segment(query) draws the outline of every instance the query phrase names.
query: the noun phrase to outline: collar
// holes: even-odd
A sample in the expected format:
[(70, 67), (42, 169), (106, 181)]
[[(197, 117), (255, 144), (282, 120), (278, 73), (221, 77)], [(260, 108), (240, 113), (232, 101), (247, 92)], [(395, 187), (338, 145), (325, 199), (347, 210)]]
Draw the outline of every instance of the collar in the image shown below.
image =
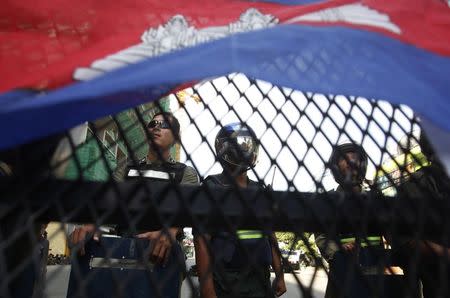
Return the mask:
[[(368, 186), (368, 185), (364, 184), (360, 185), (361, 189), (361, 193), (366, 193), (370, 192), (370, 187)], [(339, 185), (335, 191), (340, 192), (345, 192), (344, 188), (340, 185)]]
[[(231, 181), (230, 180), (231, 177), (227, 177), (222, 171), (222, 173), (215, 175), (212, 176), (217, 176), (220, 183), (225, 187), (230, 187), (234, 185), (235, 184)], [(247, 175), (247, 187), (249, 187), (252, 181), (252, 179), (251, 181)]]
[(167, 163), (172, 164), (176, 164), (176, 163), (175, 159), (171, 156), (168, 156), (170, 157), (166, 160), (164, 161), (158, 160), (160, 159), (153, 161), (149, 160), (146, 156), (145, 161), (145, 163), (149, 165), (153, 164), (154, 165), (162, 164)]

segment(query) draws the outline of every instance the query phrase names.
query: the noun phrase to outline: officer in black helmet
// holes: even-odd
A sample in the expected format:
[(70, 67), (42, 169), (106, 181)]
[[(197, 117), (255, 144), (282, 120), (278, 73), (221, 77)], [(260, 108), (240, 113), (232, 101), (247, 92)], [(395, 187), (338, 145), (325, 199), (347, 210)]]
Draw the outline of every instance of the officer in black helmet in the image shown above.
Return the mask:
[[(368, 269), (372, 265), (376, 264), (379, 254), (383, 249), (383, 244), (382, 237), (377, 235), (333, 234), (335, 235), (318, 234), (316, 237), (316, 243), (322, 255), (330, 265), (329, 277), (325, 297), (371, 297), (372, 294), (366, 285), (366, 278), (361, 271)], [(364, 181), (368, 162), (368, 158), (366, 153), (362, 146), (354, 143), (348, 142), (335, 147), (330, 157), (328, 165), (332, 173), (334, 178), (339, 185), (336, 191), (357, 194), (365, 192), (364, 185)]]
[(339, 185), (338, 191), (339, 190), (354, 192), (361, 192), (365, 176), (367, 170), (368, 158), (366, 152), (361, 146), (354, 143), (345, 143), (338, 146), (336, 146), (331, 155), (329, 161), (329, 166), (335, 180)]
[[(282, 295), (286, 290), (281, 264), (281, 256), (274, 233), (266, 233), (256, 230), (240, 230), (233, 232), (224, 229), (210, 235), (194, 233), (196, 260), (199, 276), (201, 297), (270, 297)], [(240, 123), (226, 125), (221, 128), (215, 139), (215, 146), (217, 157), (223, 168), (223, 173), (207, 177), (204, 181), (205, 185), (236, 188), (263, 187), (258, 183), (250, 180), (247, 175), (247, 171), (255, 166), (258, 155), (259, 145), (253, 130), (249, 127)], [(270, 264), (274, 269), (276, 277), (272, 285), (270, 283)]]

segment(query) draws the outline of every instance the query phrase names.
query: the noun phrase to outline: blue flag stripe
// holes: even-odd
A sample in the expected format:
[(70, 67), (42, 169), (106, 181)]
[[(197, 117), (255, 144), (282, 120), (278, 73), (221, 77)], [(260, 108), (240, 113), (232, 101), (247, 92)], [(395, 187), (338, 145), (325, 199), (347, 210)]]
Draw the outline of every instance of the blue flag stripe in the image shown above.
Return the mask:
[(251, 77), (268, 81), (278, 85), (310, 92), (350, 95), (387, 100), (393, 103), (407, 104), (417, 112), (424, 115), (446, 130), (450, 130), (450, 124), (448, 120), (450, 87), (447, 81), (450, 76), (450, 59), (429, 52), (376, 33), (341, 27), (322, 27), (291, 25), (284, 25), (269, 29), (236, 35), (209, 43), (181, 50), (118, 70), (91, 81), (72, 85), (29, 100), (7, 101), (0, 108), (0, 120), (3, 138), (0, 148), (6, 148), (73, 127), (80, 123), (118, 112), (141, 103), (157, 99), (178, 84), (239, 71)]

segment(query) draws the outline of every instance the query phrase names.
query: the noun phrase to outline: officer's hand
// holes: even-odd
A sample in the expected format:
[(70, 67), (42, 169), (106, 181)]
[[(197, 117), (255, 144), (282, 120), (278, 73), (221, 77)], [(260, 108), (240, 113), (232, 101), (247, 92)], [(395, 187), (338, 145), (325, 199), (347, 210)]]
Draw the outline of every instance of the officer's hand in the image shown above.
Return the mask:
[(175, 241), (177, 232), (178, 232), (178, 228), (170, 228), (168, 232), (163, 232), (162, 230), (158, 231), (148, 232), (136, 235), (136, 237), (140, 238), (144, 238), (150, 240), (151, 242), (152, 251), (150, 253), (150, 261), (156, 264), (166, 264), (169, 257), (172, 246), (173, 241)]
[(272, 283), (272, 288), (276, 296), (278, 297), (285, 293), (287, 291), (284, 279), (284, 276), (276, 276)]
[(351, 243), (347, 243), (342, 245), (342, 249), (346, 252), (350, 252), (349, 253), (354, 251), (355, 247), (355, 243), (353, 242), (349, 242)]
[(96, 229), (95, 225), (89, 224), (88, 225), (84, 225), (75, 229), (70, 236), (70, 239), (72, 246), (77, 246), (79, 250), (78, 252), (81, 256), (85, 254), (85, 250), (84, 245), (86, 241), (90, 239), (90, 237), (97, 241), (99, 240), (99, 235), (100, 234), (96, 233)]

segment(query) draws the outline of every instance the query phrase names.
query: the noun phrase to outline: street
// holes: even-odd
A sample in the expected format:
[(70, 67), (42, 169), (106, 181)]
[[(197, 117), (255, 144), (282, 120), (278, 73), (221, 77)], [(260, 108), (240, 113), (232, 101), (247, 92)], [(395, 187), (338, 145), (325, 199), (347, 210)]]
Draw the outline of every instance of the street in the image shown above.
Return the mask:
[[(320, 298), (324, 297), (327, 280), (326, 273), (322, 270), (320, 270), (314, 275), (315, 268), (311, 267), (307, 267), (295, 272), (295, 274), (289, 273), (285, 273), (285, 280), (288, 292), (280, 297), (286, 298), (303, 297), (302, 292), (300, 288), (299, 283), (306, 289), (312, 288), (312, 296)], [(70, 265), (55, 265), (47, 267), (47, 276), (46, 297), (53, 298), (61, 298), (66, 296), (67, 287), (70, 270)], [(185, 279), (182, 285), (181, 297), (184, 298), (192, 297), (193, 292), (192, 287), (198, 288), (198, 281), (196, 276), (190, 276)], [(193, 259), (187, 259), (187, 269), (193, 264)], [(273, 272), (271, 275), (272, 279), (275, 278)]]
[[(314, 268), (310, 267), (308, 268), (304, 268), (301, 272), (297, 271), (295, 275), (290, 273), (285, 273), (285, 280), (287, 288), (287, 292), (280, 297), (286, 298), (303, 297), (302, 292), (296, 279), (297, 278), (304, 288), (307, 289), (311, 287), (311, 283), (314, 272)], [(324, 297), (325, 287), (326, 289), (327, 277), (325, 271), (318, 271), (314, 280), (312, 284), (312, 296), (315, 297), (320, 298)], [(187, 298), (192, 297), (192, 288), (189, 284), (187, 280), (185, 280), (182, 286), (181, 298)], [(192, 282), (196, 285), (194, 286), (198, 286), (198, 282), (196, 277), (192, 277)], [(271, 277), (273, 281), (274, 275), (272, 272)]]

